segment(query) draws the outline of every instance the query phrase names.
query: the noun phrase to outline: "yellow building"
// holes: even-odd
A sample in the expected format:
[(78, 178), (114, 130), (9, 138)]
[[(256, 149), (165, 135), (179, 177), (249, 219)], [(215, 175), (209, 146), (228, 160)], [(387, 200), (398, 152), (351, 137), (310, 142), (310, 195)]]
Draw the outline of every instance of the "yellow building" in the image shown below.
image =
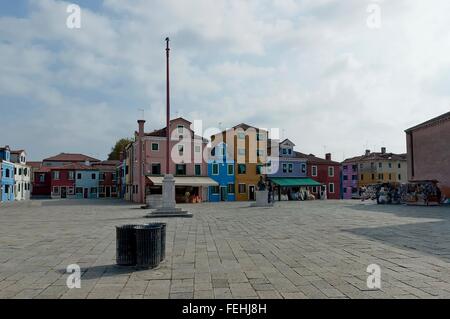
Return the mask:
[(255, 192), (257, 189), (257, 185), (262, 175), (262, 167), (267, 161), (268, 131), (264, 130), (242, 123), (215, 135), (211, 136), (212, 148), (222, 142), (226, 143), (232, 159), (233, 157), (235, 168), (235, 197), (237, 201), (255, 200)]
[(352, 162), (356, 164), (358, 169), (358, 187), (361, 187), (373, 184), (387, 182), (394, 182), (403, 183), (407, 182), (407, 161), (406, 154), (401, 154), (387, 153), (386, 148), (382, 147), (381, 152), (370, 152), (370, 150), (366, 150), (366, 153), (362, 156), (354, 158)]

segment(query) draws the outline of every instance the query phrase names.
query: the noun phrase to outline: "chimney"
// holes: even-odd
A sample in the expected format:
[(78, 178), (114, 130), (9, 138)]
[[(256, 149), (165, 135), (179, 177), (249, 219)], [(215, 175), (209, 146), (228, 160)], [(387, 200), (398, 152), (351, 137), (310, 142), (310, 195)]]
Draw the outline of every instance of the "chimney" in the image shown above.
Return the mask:
[(365, 152), (366, 157), (367, 156), (370, 155), (370, 151), (368, 148)]
[(90, 161), (89, 160), (85, 160), (84, 166), (85, 165), (86, 166), (90, 166)]
[(382, 147), (381, 149), (381, 153), (384, 154), (386, 153), (386, 147)]
[(331, 153), (326, 153), (325, 156), (326, 160), (331, 161)]
[(140, 120), (136, 121), (138, 122), (138, 134), (141, 139), (144, 135), (144, 128), (145, 120)]

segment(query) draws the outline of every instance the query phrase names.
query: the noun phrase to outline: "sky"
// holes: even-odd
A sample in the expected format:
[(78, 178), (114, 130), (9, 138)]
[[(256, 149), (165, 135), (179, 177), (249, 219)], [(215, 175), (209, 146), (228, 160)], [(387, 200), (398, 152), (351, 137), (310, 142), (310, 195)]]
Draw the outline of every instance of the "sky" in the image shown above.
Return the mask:
[[(147, 131), (162, 128), (165, 122), (165, 37), (171, 38), (171, 96), (172, 118), (181, 116), (191, 121), (202, 120), (204, 130), (209, 127), (228, 128), (243, 122), (257, 127), (279, 128), (281, 137), (293, 140), (298, 151), (322, 157), (329, 152), (336, 161), (363, 154), (366, 148), (378, 152), (383, 145), (391, 152), (406, 153), (404, 130), (450, 110), (450, 1), (446, 0), (344, 0), (110, 0), (96, 1), (19, 0), (0, 2), (0, 144), (27, 151), (29, 160), (39, 160), (61, 152), (82, 153), (104, 160), (117, 139), (132, 136), (137, 127), (136, 119), (144, 117)], [(66, 24), (69, 14), (66, 9), (73, 2), (81, 7), (81, 28), (69, 29)]]

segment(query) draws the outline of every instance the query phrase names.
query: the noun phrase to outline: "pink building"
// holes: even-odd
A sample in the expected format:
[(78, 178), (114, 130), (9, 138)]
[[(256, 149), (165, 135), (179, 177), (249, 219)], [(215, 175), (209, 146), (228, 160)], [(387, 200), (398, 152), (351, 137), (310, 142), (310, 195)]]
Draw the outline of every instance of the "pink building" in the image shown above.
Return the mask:
[(450, 198), (450, 111), (442, 115), (406, 130), (407, 146), (408, 174), (409, 181), (436, 180), (440, 183), (438, 185), (445, 197)]
[[(218, 184), (208, 177), (207, 162), (204, 160), (208, 141), (200, 136), (195, 135), (191, 127), (192, 123), (182, 118), (178, 118), (170, 121), (170, 141), (169, 172), (175, 176), (176, 196), (177, 202), (194, 202), (207, 200), (208, 196), (208, 186), (214, 186)], [(134, 188), (133, 197), (134, 202), (145, 203), (145, 194), (161, 194), (162, 188), (162, 180), (166, 170), (166, 150), (167, 132), (166, 128), (155, 130), (149, 133), (145, 133), (144, 128), (145, 120), (138, 121), (139, 129), (135, 134), (135, 142), (133, 146), (133, 150), (134, 157), (132, 167), (133, 184)]]

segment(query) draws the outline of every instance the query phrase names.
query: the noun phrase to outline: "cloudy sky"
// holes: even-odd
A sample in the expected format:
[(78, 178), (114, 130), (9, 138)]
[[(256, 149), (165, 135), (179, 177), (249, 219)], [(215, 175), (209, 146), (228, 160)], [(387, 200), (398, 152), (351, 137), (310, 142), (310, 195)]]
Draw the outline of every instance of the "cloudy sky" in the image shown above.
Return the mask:
[[(230, 127), (241, 122), (268, 128), (280, 128), (282, 137), (289, 137), (296, 145), (297, 150), (322, 156), (327, 151), (337, 160), (361, 154), (367, 148), (378, 150), (383, 144), (392, 152), (406, 152), (404, 129), (450, 110), (450, 1), (446, 0), (191, 0), (134, 0), (72, 1), (81, 6), (81, 29), (70, 29), (66, 26), (68, 2), (52, 0), (0, 1), (0, 144), (26, 149), (30, 159), (37, 160), (61, 152), (81, 152), (103, 159), (118, 138), (132, 136), (144, 108), (147, 130), (163, 127), (165, 100), (165, 36), (171, 37), (172, 116), (182, 116), (190, 120), (203, 120), (203, 127)], [(380, 26), (374, 29), (374, 3), (380, 10)]]

